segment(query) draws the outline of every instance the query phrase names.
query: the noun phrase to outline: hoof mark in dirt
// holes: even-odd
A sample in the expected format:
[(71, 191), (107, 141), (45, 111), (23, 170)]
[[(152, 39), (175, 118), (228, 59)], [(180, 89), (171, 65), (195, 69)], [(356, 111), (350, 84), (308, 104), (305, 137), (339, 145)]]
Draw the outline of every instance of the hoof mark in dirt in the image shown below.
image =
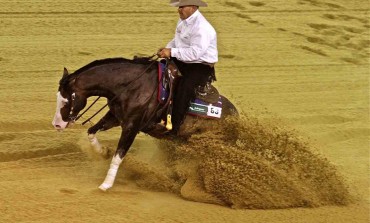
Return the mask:
[(357, 65), (361, 64), (361, 63), (358, 59), (352, 58), (341, 58), (341, 60), (347, 62), (347, 63), (351, 63)]
[(245, 10), (246, 8), (240, 4), (232, 2), (227, 1), (226, 3), (225, 1), (225, 5), (231, 7), (241, 10)]
[(328, 8), (339, 9), (343, 9), (345, 8), (341, 6), (336, 4), (330, 3), (324, 3), (324, 5), (330, 7)]
[(246, 20), (250, 23), (255, 24), (264, 25), (258, 22), (259, 21), (254, 20), (250, 19), (252, 20)]
[(331, 20), (346, 21), (352, 22), (353, 21), (357, 21), (364, 24), (369, 24), (369, 20), (365, 18), (355, 17), (357, 16), (341, 15), (327, 14), (323, 14), (322, 16), (323, 18)]
[(222, 54), (218, 56), (221, 58), (226, 59), (231, 59), (235, 58), (235, 55), (226, 54)]
[(308, 25), (308, 26), (314, 29), (321, 30), (325, 29), (329, 29), (330, 27), (329, 25), (325, 24), (318, 24), (310, 23), (306, 25)]
[(327, 8), (335, 10), (339, 9), (343, 9), (345, 8), (341, 6), (336, 4), (324, 2), (323, 1), (311, 0), (299, 0), (298, 3), (299, 4), (303, 5), (308, 4), (312, 6), (314, 6), (323, 8)]
[(313, 43), (327, 46), (331, 47), (335, 49), (339, 48), (334, 44), (325, 40), (325, 39), (319, 37), (315, 37), (307, 36), (306, 40), (309, 42)]
[(80, 55), (91, 55), (93, 53), (87, 52), (85, 52), (81, 51), (77, 53)]
[(278, 31), (286, 32), (287, 30), (283, 28), (277, 28)]
[(74, 194), (78, 192), (78, 190), (66, 188), (63, 188), (59, 190), (60, 193), (69, 194)]
[(260, 7), (265, 5), (265, 3), (256, 1), (253, 1), (249, 2), (249, 4), (256, 7)]
[(300, 48), (313, 53), (323, 56), (327, 56), (326, 57), (328, 56), (326, 53), (319, 49), (314, 49), (310, 47), (306, 46), (300, 46)]
[(343, 26), (343, 29), (348, 32), (349, 32), (349, 33), (360, 34), (366, 31), (366, 30), (353, 27), (349, 27)]
[[(16, 137), (16, 135), (15, 134), (7, 133), (3, 133), (5, 134), (0, 134), (0, 142), (5, 141), (10, 141), (15, 139)], [(1, 57), (0, 60), (1, 62)]]
[(247, 19), (251, 19), (251, 17), (247, 15), (239, 13), (235, 13), (236, 16), (242, 18)]
[(79, 147), (75, 144), (71, 143), (67, 143), (61, 145), (54, 148), (50, 148), (35, 150), (22, 151), (12, 152), (0, 152), (0, 162), (4, 162), (15, 161), (23, 159), (30, 159), (46, 157), (54, 156), (58, 155), (69, 154), (79, 152)]
[(258, 21), (253, 19), (249, 16), (244, 14), (239, 13), (235, 13), (236, 16), (240, 18), (246, 19), (246, 21), (250, 23), (259, 25), (263, 26), (263, 24)]
[[(365, 63), (369, 55), (368, 49), (370, 46), (370, 41), (368, 38), (368, 31), (362, 28), (367, 21), (367, 20), (358, 17), (341, 15), (324, 14), (323, 17), (332, 20), (338, 20), (342, 21), (342, 25), (335, 25), (319, 23), (308, 23), (307, 25), (311, 28), (315, 35), (315, 36), (301, 34), (299, 33), (293, 33), (299, 35), (305, 38), (308, 42), (324, 46), (328, 46), (334, 49), (333, 56), (342, 61), (354, 64), (361, 64)], [(306, 47), (302, 49), (308, 50)], [(352, 55), (352, 57), (348, 57), (348, 55)]]

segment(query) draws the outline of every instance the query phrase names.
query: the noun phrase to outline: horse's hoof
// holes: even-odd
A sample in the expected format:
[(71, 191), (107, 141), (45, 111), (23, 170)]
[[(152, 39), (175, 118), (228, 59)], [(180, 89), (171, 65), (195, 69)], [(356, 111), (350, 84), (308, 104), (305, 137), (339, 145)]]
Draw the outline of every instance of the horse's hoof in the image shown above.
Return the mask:
[(105, 183), (101, 184), (98, 188), (101, 190), (105, 192), (110, 188), (111, 188), (111, 185), (109, 185)]

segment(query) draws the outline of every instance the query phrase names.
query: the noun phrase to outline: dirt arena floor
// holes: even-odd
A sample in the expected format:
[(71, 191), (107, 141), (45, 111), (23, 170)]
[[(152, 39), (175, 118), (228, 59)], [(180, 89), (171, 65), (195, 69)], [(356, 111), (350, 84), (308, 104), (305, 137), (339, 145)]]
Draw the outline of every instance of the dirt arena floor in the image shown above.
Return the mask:
[[(135, 222), (234, 223), (239, 222), (268, 223), (370, 223), (369, 168), (369, 86), (370, 26), (368, 1), (296, 0), (275, 1), (257, 0), (208, 0), (209, 7), (200, 9), (218, 32), (219, 60), (216, 69), (218, 80), (215, 84), (221, 93), (231, 99), (243, 114), (242, 122), (232, 121), (223, 127), (225, 131), (221, 135), (206, 135), (212, 139), (206, 142), (202, 136), (196, 136), (187, 144), (175, 148), (143, 134), (138, 135), (134, 144), (124, 160), (113, 188), (105, 194), (97, 188), (104, 179), (110, 160), (99, 159), (90, 151), (86, 133), (88, 126), (77, 125), (63, 132), (55, 131), (51, 123), (55, 111), (58, 83), (66, 66), (71, 72), (97, 59), (117, 57), (131, 58), (135, 55), (152, 55), (172, 38), (178, 17), (176, 8), (170, 7), (167, 0), (156, 1), (138, 0), (103, 0), (99, 1), (71, 0), (10, 1), (0, 0), (0, 222)], [(120, 128), (98, 134), (99, 140), (113, 152), (119, 137)]]

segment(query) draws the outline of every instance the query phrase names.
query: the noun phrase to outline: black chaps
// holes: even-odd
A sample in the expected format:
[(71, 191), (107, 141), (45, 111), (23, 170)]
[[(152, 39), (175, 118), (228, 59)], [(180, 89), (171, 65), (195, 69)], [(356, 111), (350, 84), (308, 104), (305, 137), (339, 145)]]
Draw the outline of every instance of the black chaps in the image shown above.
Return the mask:
[(191, 100), (195, 99), (195, 89), (199, 86), (206, 86), (207, 82), (211, 82), (216, 80), (215, 75), (215, 71), (214, 67), (207, 64), (197, 63), (185, 63), (176, 59), (177, 58), (170, 58), (174, 61), (182, 75), (178, 80), (174, 95), (172, 117), (173, 131), (177, 132), (186, 114), (191, 101)]

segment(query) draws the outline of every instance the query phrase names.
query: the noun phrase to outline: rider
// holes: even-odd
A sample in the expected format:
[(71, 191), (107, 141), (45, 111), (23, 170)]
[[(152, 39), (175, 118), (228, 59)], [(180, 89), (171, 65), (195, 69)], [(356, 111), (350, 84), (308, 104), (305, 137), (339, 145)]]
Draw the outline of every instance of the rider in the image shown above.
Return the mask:
[(195, 89), (199, 86), (205, 86), (207, 82), (216, 80), (214, 65), (218, 60), (217, 39), (216, 31), (200, 12), (198, 7), (202, 6), (206, 7), (208, 4), (200, 0), (171, 0), (170, 3), (173, 6), (178, 7), (179, 18), (177, 25), (175, 36), (167, 45), (166, 47), (159, 50), (158, 55), (163, 58), (170, 58), (174, 61), (182, 75), (178, 82), (174, 96), (172, 119), (173, 128), (171, 133), (177, 134), (185, 116), (191, 100), (195, 98)]

